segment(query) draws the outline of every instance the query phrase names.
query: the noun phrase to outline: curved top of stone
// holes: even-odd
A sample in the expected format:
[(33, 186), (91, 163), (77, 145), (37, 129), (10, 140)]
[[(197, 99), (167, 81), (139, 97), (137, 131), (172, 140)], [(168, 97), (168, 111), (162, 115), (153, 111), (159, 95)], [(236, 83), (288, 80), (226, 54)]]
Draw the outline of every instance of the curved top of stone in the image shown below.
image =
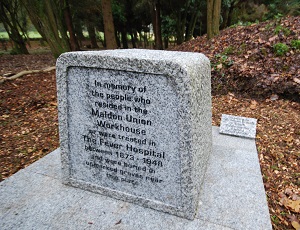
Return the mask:
[[(193, 69), (196, 64), (202, 63), (209, 64), (208, 58), (204, 55), (200, 53), (173, 51), (152, 50), (140, 49), (119, 49), (115, 50), (93, 51), (83, 51), (63, 53), (57, 60), (57, 67), (64, 69), (69, 66), (80, 66), (122, 70), (138, 72), (144, 72), (158, 74), (168, 74), (174, 75), (177, 71), (184, 72), (189, 69)], [(167, 64), (170, 68), (164, 68)]]

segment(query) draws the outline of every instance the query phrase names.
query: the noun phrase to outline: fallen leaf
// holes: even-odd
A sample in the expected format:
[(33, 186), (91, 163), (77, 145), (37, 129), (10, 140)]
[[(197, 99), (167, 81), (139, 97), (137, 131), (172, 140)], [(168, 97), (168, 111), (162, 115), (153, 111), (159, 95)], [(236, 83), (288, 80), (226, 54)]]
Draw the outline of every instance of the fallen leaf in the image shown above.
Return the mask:
[(57, 103), (55, 102), (50, 102), (50, 105), (53, 106), (57, 106)]
[(300, 200), (295, 200), (297, 201), (290, 200), (286, 198), (283, 198), (281, 201), (284, 206), (290, 209), (295, 212), (300, 213)]
[(291, 223), (293, 227), (297, 230), (300, 230), (300, 226), (299, 222), (293, 221), (291, 222), (293, 223)]
[(293, 81), (299, 84), (300, 84), (300, 79), (296, 78), (293, 78)]
[(218, 64), (217, 67), (216, 65), (217, 69), (222, 69), (222, 63)]
[(274, 95), (271, 95), (270, 99), (273, 101), (278, 100), (279, 96), (276, 94), (272, 94)]
[(296, 201), (294, 200), (300, 200), (300, 197), (295, 194), (292, 195), (292, 200)]
[(289, 207), (291, 207), (295, 212), (300, 213), (300, 200), (295, 200), (297, 201), (290, 201), (290, 203)]
[(258, 105), (257, 101), (253, 100), (251, 102), (250, 109), (254, 110), (255, 108), (256, 110), (257, 103)]
[(276, 35), (274, 36), (270, 38), (269, 37), (269, 42), (273, 42), (274, 41), (279, 37)]
[(291, 189), (290, 188), (286, 188), (285, 190), (285, 194), (290, 195), (294, 194), (293, 193)]
[[(295, 139), (291, 136), (288, 136), (285, 140), (287, 142), (291, 142)], [(290, 195), (290, 194), (289, 193), (289, 195)]]
[(29, 148), (27, 151), (27, 153), (32, 153), (33, 151), (33, 149)]
[(288, 215), (288, 217), (290, 220), (292, 226), (293, 226), (295, 230), (300, 230), (300, 223), (296, 216), (292, 215)]
[(259, 43), (264, 43), (264, 42), (260, 37), (258, 40)]

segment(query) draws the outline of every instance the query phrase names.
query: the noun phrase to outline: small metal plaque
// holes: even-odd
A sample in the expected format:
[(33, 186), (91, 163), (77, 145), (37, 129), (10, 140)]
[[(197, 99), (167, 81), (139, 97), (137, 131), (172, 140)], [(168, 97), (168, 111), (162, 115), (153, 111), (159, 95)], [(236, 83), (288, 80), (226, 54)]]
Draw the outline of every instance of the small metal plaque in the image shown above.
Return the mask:
[(255, 138), (256, 134), (256, 129), (257, 119), (244, 117), (222, 114), (221, 123), (219, 132), (223, 134), (225, 134), (242, 137), (251, 138)]

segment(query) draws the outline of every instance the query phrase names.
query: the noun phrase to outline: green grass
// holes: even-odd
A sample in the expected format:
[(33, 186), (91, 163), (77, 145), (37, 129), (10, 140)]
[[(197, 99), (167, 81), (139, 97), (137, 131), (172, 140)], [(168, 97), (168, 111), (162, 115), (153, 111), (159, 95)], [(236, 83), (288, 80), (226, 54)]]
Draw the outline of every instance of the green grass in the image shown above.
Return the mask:
[(274, 29), (274, 32), (277, 36), (281, 31), (285, 36), (289, 36), (291, 32), (291, 30), (290, 29), (280, 25), (278, 26)]
[(234, 47), (230, 45), (231, 46), (226, 47), (223, 51), (224, 56), (225, 55), (229, 55), (234, 53), (235, 48)]
[[(28, 34), (29, 38), (32, 39), (38, 39), (42, 38), (40, 34), (36, 31), (29, 31)], [(0, 32), (0, 39), (2, 39), (9, 40), (9, 36), (8, 36), (7, 32)]]
[(286, 54), (289, 50), (289, 48), (286, 44), (282, 43), (276, 43), (278, 44), (274, 44), (273, 49), (276, 55), (278, 56), (282, 56)]
[(3, 39), (8, 40), (9, 38), (9, 37), (7, 33), (8, 32), (0, 32), (0, 39)]
[(29, 31), (28, 34), (29, 38), (34, 39), (38, 39), (42, 38), (40, 34), (36, 31)]
[(292, 48), (296, 49), (300, 49), (300, 40), (292, 40), (291, 43)]

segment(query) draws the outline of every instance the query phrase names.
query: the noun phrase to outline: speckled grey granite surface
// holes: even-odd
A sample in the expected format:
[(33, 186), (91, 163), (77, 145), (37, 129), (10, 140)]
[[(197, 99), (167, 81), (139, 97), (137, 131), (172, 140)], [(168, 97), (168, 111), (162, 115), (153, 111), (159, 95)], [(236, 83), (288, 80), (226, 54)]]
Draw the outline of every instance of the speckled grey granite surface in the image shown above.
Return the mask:
[(208, 163), (207, 171), (200, 194), (200, 198), (198, 214), (194, 220), (189, 220), (137, 205), (61, 184), (61, 157), (59, 148), (26, 168), (21, 170), (4, 181), (0, 183), (0, 230), (28, 230), (37, 229), (42, 230), (71, 229), (86, 229), (109, 230), (113, 229), (132, 230), (140, 229), (145, 230), (229, 230), (272, 230), (264, 189), (262, 181), (255, 143), (254, 139), (248, 139), (219, 134), (219, 127), (213, 127), (213, 151)]
[(109, 196), (170, 213), (190, 219), (194, 218), (196, 213), (200, 190), (212, 146), (211, 131), (211, 109), (210, 66), (209, 60), (202, 54), (196, 53), (144, 50), (134, 49), (92, 52), (80, 52), (66, 53), (60, 56), (57, 62), (57, 79), (59, 118), (59, 127), (62, 156), (63, 178), (64, 183)]

